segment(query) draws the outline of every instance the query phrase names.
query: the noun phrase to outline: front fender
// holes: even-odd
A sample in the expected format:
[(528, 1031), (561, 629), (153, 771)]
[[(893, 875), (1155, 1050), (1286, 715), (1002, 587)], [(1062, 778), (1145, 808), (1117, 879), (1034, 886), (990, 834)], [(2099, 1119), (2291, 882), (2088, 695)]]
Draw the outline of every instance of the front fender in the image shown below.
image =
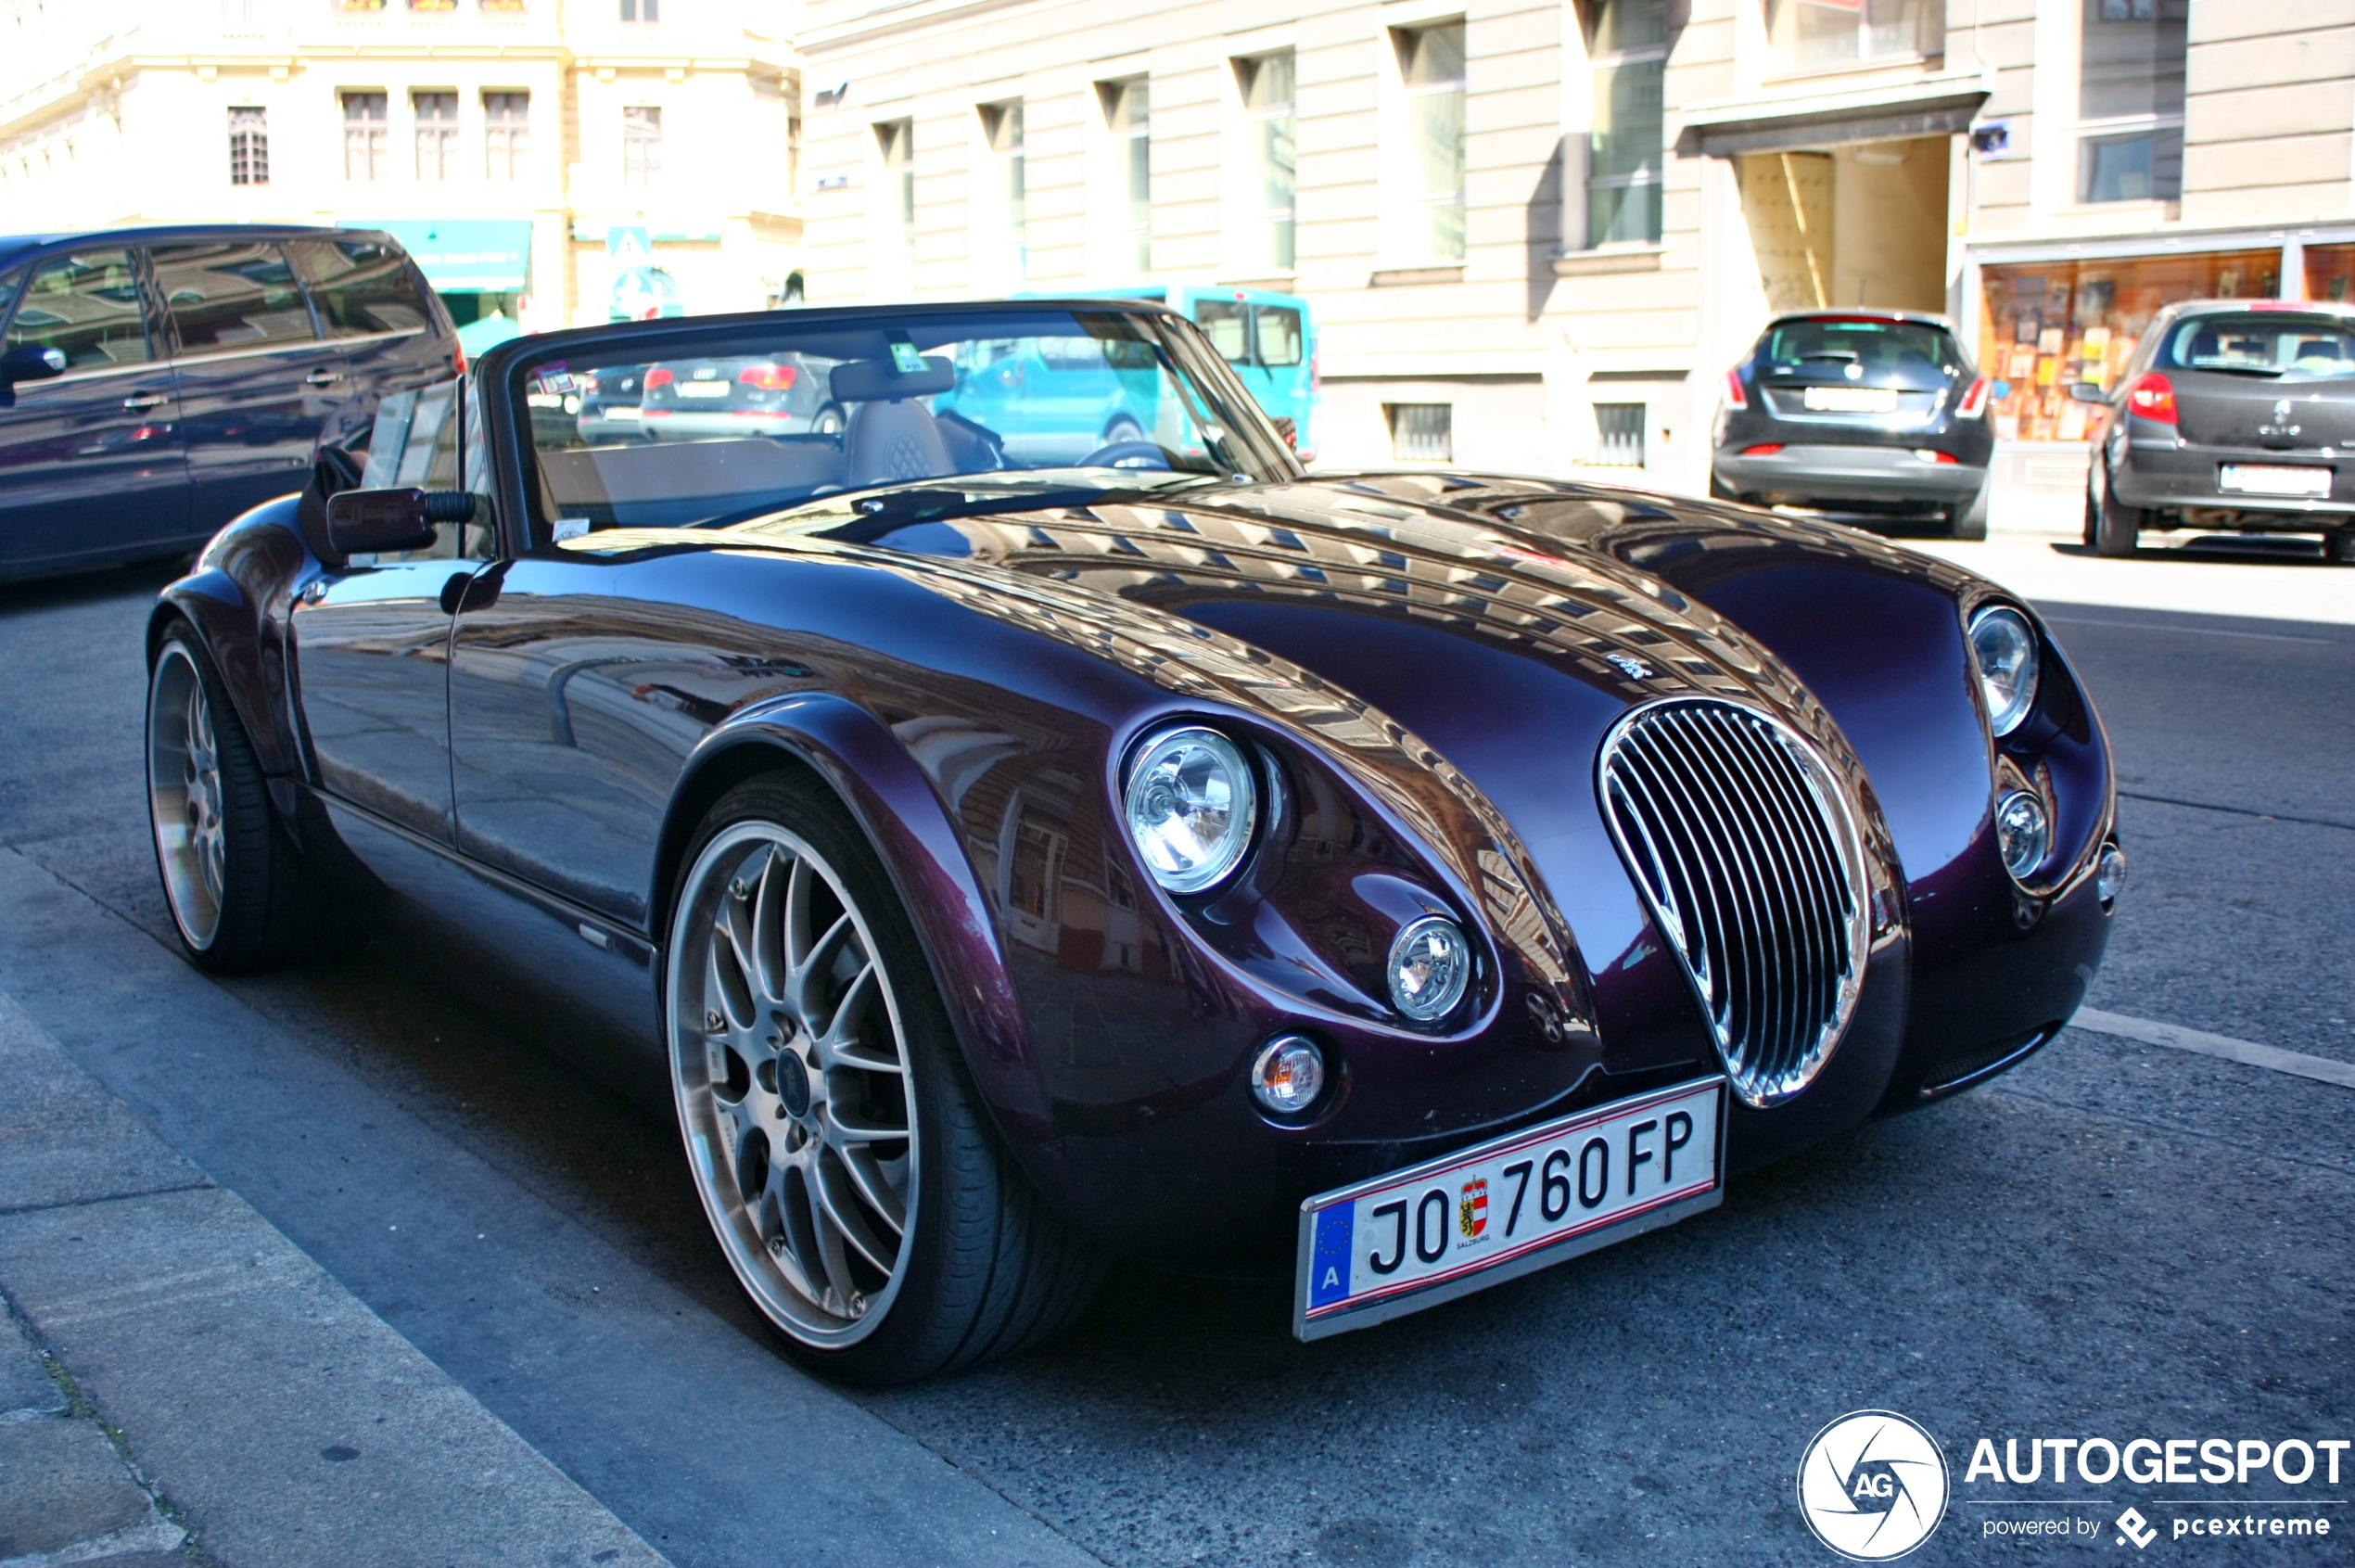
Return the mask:
[(1048, 1094), (1034, 1061), (1023, 1012), (995, 918), (957, 829), (923, 771), (889, 728), (869, 711), (837, 695), (805, 692), (746, 709), (707, 733), (688, 759), (666, 812), (649, 907), (655, 936), (666, 945), (671, 898), (686, 851), (704, 815), (725, 790), (790, 757), (815, 771), (843, 802), (877, 852), (914, 926), (969, 1069), (1016, 1149), (1028, 1158), (1056, 1146)]

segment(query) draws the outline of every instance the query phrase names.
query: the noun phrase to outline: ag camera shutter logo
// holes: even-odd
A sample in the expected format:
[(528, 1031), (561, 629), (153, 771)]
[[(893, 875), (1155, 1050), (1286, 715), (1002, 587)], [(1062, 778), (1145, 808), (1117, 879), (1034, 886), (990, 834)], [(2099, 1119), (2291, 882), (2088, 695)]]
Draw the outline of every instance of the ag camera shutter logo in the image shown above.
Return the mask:
[(1927, 1540), (1941, 1522), (1949, 1498), (1949, 1474), (1941, 1448), (1925, 1430), (1906, 1417), (1884, 1410), (1862, 1410), (1842, 1416), (1821, 1430), (1810, 1443), (1801, 1461), (1797, 1482), (1798, 1502), (1809, 1528), (1827, 1548), (1853, 1562), (1879, 1562), (1904, 1556)]

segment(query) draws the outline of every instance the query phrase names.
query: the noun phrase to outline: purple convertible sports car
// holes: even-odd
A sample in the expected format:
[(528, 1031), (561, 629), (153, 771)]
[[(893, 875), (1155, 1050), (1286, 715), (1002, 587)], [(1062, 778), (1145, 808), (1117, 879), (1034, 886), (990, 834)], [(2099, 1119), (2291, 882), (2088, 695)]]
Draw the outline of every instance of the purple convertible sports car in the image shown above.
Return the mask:
[[(321, 954), (365, 935), (379, 886), (415, 899), (618, 1026), (619, 1070), (668, 1106), (719, 1246), (791, 1352), (830, 1376), (903, 1381), (1014, 1350), (1069, 1320), (1119, 1248), (1167, 1264), (1289, 1268), (1304, 1338), (1367, 1325), (1672, 1222), (1718, 1203), (1728, 1178), (1845, 1128), (1972, 1087), (2037, 1051), (2081, 1004), (2122, 880), (2108, 747), (2088, 696), (2031, 610), (1972, 574), (1838, 527), (1586, 485), (1440, 470), (1309, 474), (1192, 325), (1156, 305), (1069, 300), (803, 312), (629, 325), (516, 338), (458, 380), (386, 397), (327, 430), (309, 488), (231, 523), (153, 614), (146, 747), (158, 864), (193, 961), (227, 971)], [(682, 363), (821, 376), (837, 429), (699, 427), (694, 440), (592, 445), (566, 400)], [(1065, 411), (955, 395), (968, 378), (1037, 354), (1100, 363), (1142, 412), (1086, 453), (1031, 439)]]

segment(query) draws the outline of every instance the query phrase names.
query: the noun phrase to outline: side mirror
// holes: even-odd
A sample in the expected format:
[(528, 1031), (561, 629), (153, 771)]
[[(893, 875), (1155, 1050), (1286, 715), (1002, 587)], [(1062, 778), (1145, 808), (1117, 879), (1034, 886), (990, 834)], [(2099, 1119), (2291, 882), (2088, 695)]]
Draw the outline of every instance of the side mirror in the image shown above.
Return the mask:
[(1271, 416), (1271, 422), (1283, 440), (1288, 449), (1296, 453), (1298, 448), (1297, 420), (1292, 416)]
[(46, 379), (63, 374), (68, 367), (68, 360), (64, 351), (54, 347), (25, 345), (0, 352), (0, 382), (11, 383)]
[(328, 498), (325, 510), (326, 533), (332, 548), (342, 556), (422, 550), (435, 542), (437, 524), (466, 522), (472, 518), (476, 506), (476, 495), (467, 491), (428, 491), (414, 488), (346, 490)]
[(2094, 404), (2107, 405), (2110, 399), (2098, 383), (2079, 382), (2069, 385), (2068, 395), (2073, 402)]

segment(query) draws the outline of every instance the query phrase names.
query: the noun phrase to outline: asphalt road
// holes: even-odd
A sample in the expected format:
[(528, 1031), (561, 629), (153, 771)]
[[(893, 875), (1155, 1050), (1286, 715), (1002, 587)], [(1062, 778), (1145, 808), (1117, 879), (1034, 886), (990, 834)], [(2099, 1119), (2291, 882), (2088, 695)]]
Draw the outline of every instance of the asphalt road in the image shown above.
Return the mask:
[[(1968, 1562), (2113, 1547), (2107, 1522), (2130, 1502), (2160, 1525), (2234, 1506), (2332, 1518), (2334, 1536), (2306, 1545), (2162, 1538), (2148, 1554), (2206, 1562), (2348, 1562), (2355, 1552), (2355, 1454), (2335, 1485), (1998, 1485), (1962, 1471), (1979, 1438), (2355, 1437), (2355, 1090), (2074, 1029), (2000, 1083), (1738, 1181), (1718, 1212), (1394, 1325), (1300, 1346), (1280, 1289), (1124, 1269), (1066, 1339), (1016, 1361), (859, 1403), (1104, 1563), (1828, 1563), (1790, 1500), (1801, 1450), (1827, 1421), (1863, 1407), (1903, 1411), (1939, 1437), (1954, 1469), (1954, 1508), (1915, 1562)], [(680, 1564), (966, 1562), (998, 1555), (894, 1496), (859, 1496), (808, 1383), (769, 1346), (704, 1231), (669, 1126), (580, 1077), (564, 1059), (591, 1025), (414, 910), (339, 967), (216, 985), (176, 959), (151, 864), (139, 778), (140, 628), (159, 573), (0, 590), (0, 984), (110, 1086), (600, 1500)], [(2053, 605), (2056, 630), (2083, 670), (2120, 750), (2132, 878), (2091, 1006), (2348, 1061), (2355, 1046), (2355, 627)], [(1991, 1523), (2072, 1515), (2102, 1521), (2098, 1540), (1991, 1539)]]

